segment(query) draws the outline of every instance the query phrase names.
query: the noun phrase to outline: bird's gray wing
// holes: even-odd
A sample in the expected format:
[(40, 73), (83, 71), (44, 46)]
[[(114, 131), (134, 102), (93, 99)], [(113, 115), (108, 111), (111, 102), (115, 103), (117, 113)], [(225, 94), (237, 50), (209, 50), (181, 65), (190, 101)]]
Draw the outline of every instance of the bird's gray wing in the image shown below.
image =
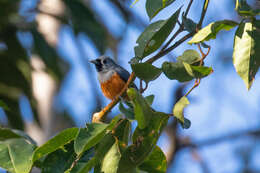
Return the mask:
[[(120, 66), (117, 66), (115, 69), (115, 70), (122, 79), (126, 82), (127, 82), (130, 76), (130, 73), (126, 70)], [(133, 82), (130, 86), (135, 88), (138, 89), (134, 83)]]

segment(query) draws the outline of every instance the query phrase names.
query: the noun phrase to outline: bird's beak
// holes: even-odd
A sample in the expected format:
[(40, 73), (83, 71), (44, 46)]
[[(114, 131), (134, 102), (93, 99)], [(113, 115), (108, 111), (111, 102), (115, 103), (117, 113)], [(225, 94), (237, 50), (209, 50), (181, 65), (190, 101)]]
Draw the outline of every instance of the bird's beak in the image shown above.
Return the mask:
[(94, 64), (97, 65), (98, 65), (98, 61), (94, 59), (95, 60), (90, 60), (89, 62)]

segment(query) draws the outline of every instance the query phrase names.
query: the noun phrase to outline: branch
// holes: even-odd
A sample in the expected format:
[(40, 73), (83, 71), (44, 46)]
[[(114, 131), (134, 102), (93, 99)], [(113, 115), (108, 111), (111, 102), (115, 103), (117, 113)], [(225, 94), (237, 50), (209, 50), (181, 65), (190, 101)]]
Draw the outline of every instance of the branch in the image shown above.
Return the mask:
[(157, 54), (146, 61), (146, 63), (151, 63), (151, 64), (162, 57), (163, 56), (167, 54), (177, 47), (188, 39), (192, 37), (194, 33), (189, 33), (176, 42), (175, 43), (175, 44), (163, 51), (161, 51)]
[(131, 82), (135, 79), (135, 75), (134, 72), (132, 72), (126, 84), (117, 97), (104, 108), (99, 112), (95, 113), (92, 118), (92, 122), (99, 122), (103, 120), (107, 114), (119, 101), (120, 96), (122, 96), (126, 91)]
[(192, 142), (188, 140), (185, 140), (180, 146), (180, 148), (191, 147), (203, 147), (216, 144), (217, 143), (223, 142), (227, 140), (233, 139), (246, 136), (253, 136), (260, 137), (260, 129), (256, 129), (254, 130), (246, 130), (232, 133), (228, 134), (222, 136), (209, 139), (198, 141)]
[(203, 20), (204, 20), (205, 16), (208, 6), (210, 0), (205, 0), (204, 3), (202, 11), (200, 20), (197, 26), (198, 26), (199, 30), (201, 28)]

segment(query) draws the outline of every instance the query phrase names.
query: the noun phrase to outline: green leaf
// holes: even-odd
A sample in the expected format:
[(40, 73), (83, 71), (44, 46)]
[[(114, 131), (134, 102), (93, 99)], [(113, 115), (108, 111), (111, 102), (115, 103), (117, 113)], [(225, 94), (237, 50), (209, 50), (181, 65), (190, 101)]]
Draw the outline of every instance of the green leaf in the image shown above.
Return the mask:
[(129, 120), (127, 119), (121, 119), (118, 123), (117, 128), (112, 131), (114, 131), (113, 134), (117, 139), (119, 141), (123, 144), (128, 145), (128, 142), (131, 130), (131, 124)]
[(162, 66), (162, 69), (164, 73), (169, 79), (174, 80), (178, 80), (180, 82), (184, 82), (189, 81), (193, 79), (194, 78), (190, 76), (186, 71), (182, 62), (175, 62), (177, 63), (171, 62), (164, 62)]
[(190, 44), (204, 42), (202, 41), (207, 41), (211, 39), (215, 39), (217, 34), (222, 30), (227, 30), (227, 31), (238, 25), (239, 24), (234, 21), (230, 20), (223, 20), (221, 21), (213, 22), (208, 25), (197, 32), (193, 37), (188, 43)]
[(1, 100), (0, 101), (0, 107), (4, 109), (5, 110), (10, 110), (8, 106)]
[(194, 77), (194, 76), (189, 74), (183, 64), (183, 62), (193, 65), (199, 65), (200, 59), (201, 59), (200, 55), (197, 51), (193, 50), (186, 50), (182, 55), (177, 58), (177, 62), (164, 62), (162, 66), (162, 70), (167, 77), (172, 80), (175, 79), (181, 82), (184, 82), (192, 80)]
[(10, 139), (3, 142), (0, 142), (0, 167), (1, 167), (11, 172), (22, 173), (29, 173), (32, 167), (33, 162), (32, 161), (32, 157), (33, 151), (35, 147), (34, 145), (28, 143), (25, 139), (20, 138), (16, 138), (14, 139)]
[(119, 109), (122, 114), (123, 114), (129, 119), (133, 120), (134, 118), (134, 113), (133, 108), (126, 108), (122, 103), (121, 101), (119, 104)]
[(63, 148), (59, 148), (59, 149), (47, 155), (46, 157), (41, 164), (42, 172), (43, 173), (63, 173), (68, 169), (69, 169), (73, 161), (76, 160), (76, 154), (74, 151), (73, 142), (69, 142), (71, 143), (65, 145)]
[(153, 113), (151, 108), (146, 101), (138, 91), (137, 91), (133, 88), (129, 88), (127, 91), (127, 93), (129, 97), (133, 104), (134, 108), (135, 119), (136, 119), (138, 123), (138, 127), (141, 129), (145, 128), (148, 124), (151, 117)]
[(77, 136), (75, 140), (74, 146), (75, 152), (79, 155), (85, 151), (96, 145), (96, 144), (100, 142), (101, 139), (105, 136), (108, 125), (106, 124), (95, 123), (91, 123), (86, 125), (86, 128), (80, 128), (80, 129)]
[(14, 138), (24, 138), (30, 142), (32, 144), (36, 145), (36, 142), (28, 135), (22, 131), (13, 129), (4, 128), (0, 128), (0, 141), (3, 141)]
[(196, 31), (197, 24), (191, 19), (188, 18), (183, 15), (182, 16), (182, 21), (184, 25), (184, 29), (191, 33)]
[(137, 58), (142, 59), (145, 57), (149, 55), (158, 49), (163, 43), (172, 31), (173, 30), (178, 19), (179, 13), (180, 13), (180, 9), (174, 13), (168, 20), (161, 20), (156, 22), (149, 25), (139, 37), (136, 42), (137, 42), (138, 45), (134, 48), (135, 52), (135, 57), (139, 57)]
[(144, 161), (138, 168), (143, 171), (145, 171), (151, 173), (166, 173), (167, 165), (167, 161), (165, 156), (162, 150), (157, 146), (153, 149), (152, 153), (151, 153)]
[(123, 150), (128, 145), (128, 141), (131, 129), (131, 124), (128, 119), (123, 119), (118, 122), (118, 125), (113, 134), (114, 138), (116, 138), (115, 142), (113, 145), (105, 155), (101, 163), (101, 172), (108, 173), (117, 173), (118, 167), (119, 162), (121, 158), (121, 154)]
[(154, 95), (150, 95), (145, 97), (146, 102), (150, 105), (152, 105), (152, 104), (154, 100), (155, 95), (154, 97)]
[(194, 64), (200, 61), (201, 57), (199, 53), (196, 50), (188, 49), (186, 50), (185, 50), (183, 54), (181, 56), (177, 57), (177, 61), (189, 63), (187, 64)]
[(131, 65), (132, 69), (135, 73), (135, 75), (139, 78), (143, 80), (147, 83), (154, 80), (159, 77), (162, 71), (158, 68), (148, 63), (140, 63), (136, 64), (133, 64)]
[(260, 33), (259, 28), (260, 30), (260, 20), (255, 20), (257, 21), (251, 22), (241, 23), (235, 33), (233, 57), (233, 63), (238, 74), (243, 80), (245, 83), (248, 90), (249, 90), (253, 82), (260, 65)]
[(80, 165), (81, 168), (77, 171), (75, 172), (73, 168), (72, 172), (75, 173), (84, 173), (90, 171), (92, 168), (93, 167), (99, 164), (103, 159), (107, 152), (108, 152), (115, 142), (115, 138), (110, 134), (112, 133), (109, 133), (105, 135), (105, 136), (97, 146), (96, 148), (96, 152), (94, 156), (91, 160), (86, 163)]
[(183, 64), (186, 70), (189, 75), (195, 78), (202, 78), (207, 76), (213, 72), (213, 69), (211, 67), (199, 66), (194, 66), (189, 64), (185, 62), (183, 62)]
[(175, 104), (175, 105), (173, 109), (173, 114), (181, 124), (183, 128), (187, 129), (188, 128), (190, 127), (190, 123), (188, 119), (184, 118), (183, 111), (184, 109), (189, 103), (188, 99), (184, 96)]
[(13, 131), (12, 129), (2, 128), (0, 128), (0, 141), (2, 141), (13, 138), (20, 138), (23, 137)]
[(136, 129), (133, 136), (133, 144), (126, 148), (126, 149), (123, 153), (119, 163), (118, 173), (132, 173), (136, 171), (137, 166), (141, 165), (147, 157), (152, 151), (156, 145), (158, 139), (163, 129), (167, 124), (167, 123), (169, 116), (159, 112), (155, 112), (153, 116), (151, 116), (151, 120), (146, 128), (142, 129), (141, 130), (138, 126)]
[(69, 143), (73, 140), (74, 140), (79, 130), (78, 128), (68, 128), (70, 129), (66, 129), (51, 139), (49, 140), (44, 144), (36, 149), (33, 156), (33, 161), (35, 161), (46, 155), (51, 153), (61, 148), (65, 145)]
[(150, 19), (150, 20), (154, 17), (163, 9), (175, 1), (176, 0), (146, 0), (146, 11)]
[[(115, 148), (115, 144), (117, 149), (121, 148), (120, 142), (126, 146), (128, 143), (129, 134), (131, 129), (131, 125), (129, 121), (126, 119), (120, 119), (117, 123), (113, 130), (113, 135), (110, 133), (106, 134), (106, 135), (97, 146), (95, 149), (95, 154), (93, 158), (88, 162), (84, 164), (83, 164), (82, 168), (76, 173), (84, 173), (92, 169), (92, 167), (96, 166), (97, 165), (101, 166), (101, 168), (105, 169), (105, 171), (111, 172), (116, 171), (116, 164), (115, 164), (117, 161), (119, 156), (119, 152), (116, 152)], [(115, 153), (115, 158), (110, 155), (114, 155)]]
[(113, 145), (105, 156), (102, 162), (101, 171), (104, 173), (117, 173), (118, 166), (121, 156), (120, 149), (119, 151), (119, 146), (117, 142), (115, 142), (114, 145)]

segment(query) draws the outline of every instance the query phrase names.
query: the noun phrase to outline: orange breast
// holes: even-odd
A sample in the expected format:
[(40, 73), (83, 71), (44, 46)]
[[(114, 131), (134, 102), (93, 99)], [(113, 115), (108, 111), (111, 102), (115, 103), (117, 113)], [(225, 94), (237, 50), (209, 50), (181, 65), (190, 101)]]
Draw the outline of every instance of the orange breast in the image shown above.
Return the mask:
[(120, 77), (117, 73), (114, 73), (111, 77), (110, 79), (105, 82), (101, 83), (101, 87), (102, 91), (105, 96), (106, 97), (112, 100), (113, 99), (118, 95), (125, 85), (125, 83)]

